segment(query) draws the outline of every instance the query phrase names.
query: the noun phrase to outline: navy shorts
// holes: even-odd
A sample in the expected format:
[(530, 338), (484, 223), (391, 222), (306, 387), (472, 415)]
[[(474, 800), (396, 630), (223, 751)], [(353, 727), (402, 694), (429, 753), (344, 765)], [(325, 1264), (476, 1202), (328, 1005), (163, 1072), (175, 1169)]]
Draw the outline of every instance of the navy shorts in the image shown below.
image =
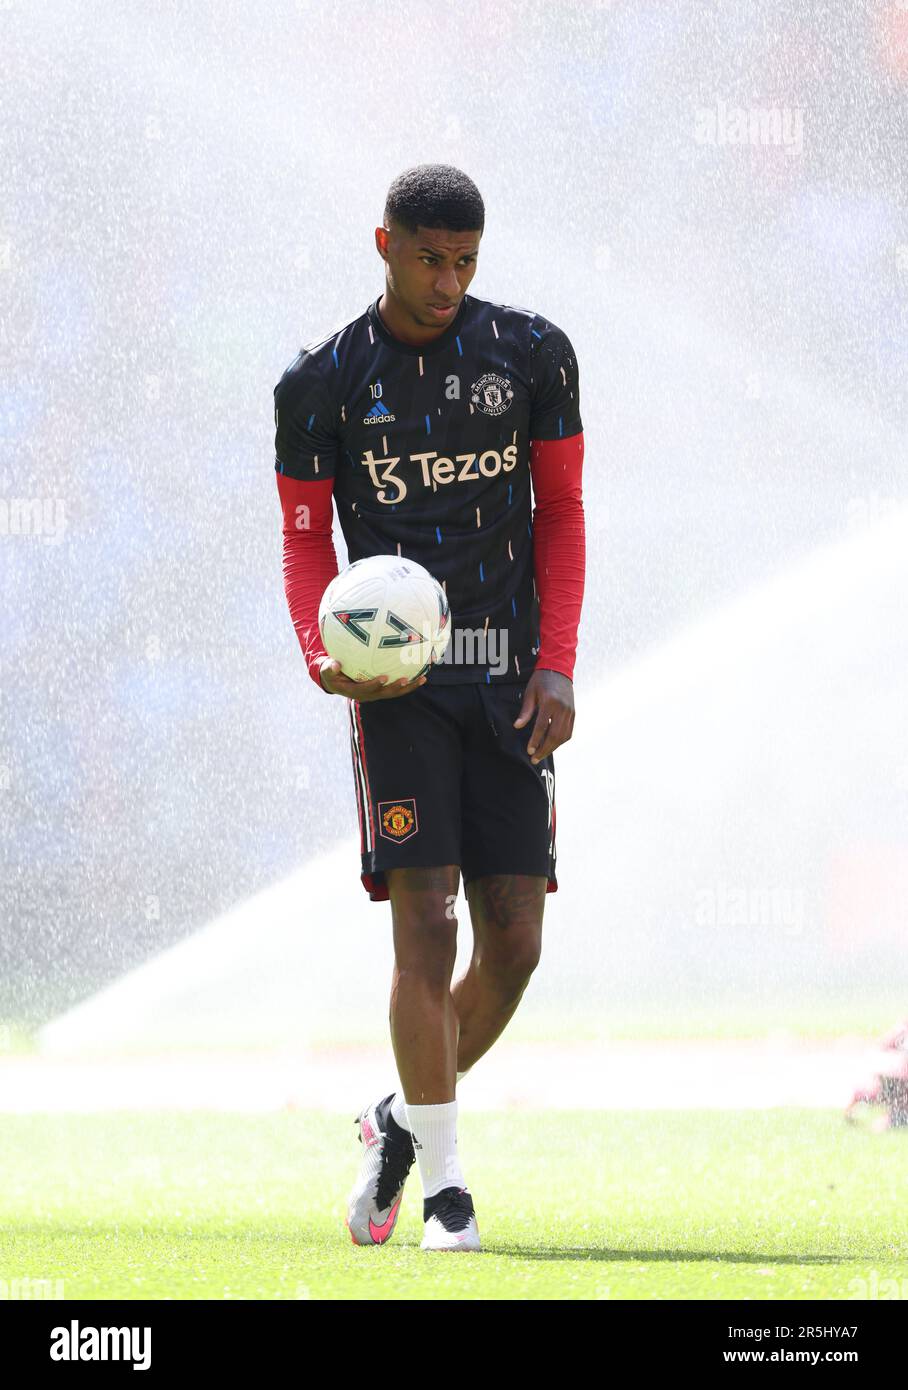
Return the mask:
[(430, 867), (457, 863), (465, 888), (473, 878), (493, 873), (546, 876), (548, 892), (558, 891), (556, 878), (554, 762), (551, 755), (534, 766), (526, 750), (536, 715), (521, 729), (513, 728), (526, 690), (524, 684), (478, 682), (458, 684), (428, 683), (405, 695), (384, 701), (348, 701), (352, 755), (361, 844), (361, 880), (372, 901), (388, 900), (385, 870), (394, 867)]

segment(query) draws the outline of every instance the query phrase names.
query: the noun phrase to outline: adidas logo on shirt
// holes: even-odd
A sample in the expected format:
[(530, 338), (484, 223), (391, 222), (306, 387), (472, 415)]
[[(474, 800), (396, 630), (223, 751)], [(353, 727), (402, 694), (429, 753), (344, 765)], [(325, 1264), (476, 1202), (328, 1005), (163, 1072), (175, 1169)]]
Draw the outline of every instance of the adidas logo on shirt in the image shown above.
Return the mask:
[(394, 414), (388, 411), (381, 401), (376, 401), (370, 410), (363, 418), (363, 422), (368, 425), (379, 423), (388, 424), (395, 421), (396, 418)]

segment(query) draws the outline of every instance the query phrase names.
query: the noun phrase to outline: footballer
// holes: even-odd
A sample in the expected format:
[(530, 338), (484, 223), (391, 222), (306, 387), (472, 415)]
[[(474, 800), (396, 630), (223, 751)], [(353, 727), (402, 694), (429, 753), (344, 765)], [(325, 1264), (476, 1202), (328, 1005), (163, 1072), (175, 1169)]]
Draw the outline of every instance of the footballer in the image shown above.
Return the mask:
[[(554, 750), (571, 738), (574, 720), (573, 673), (586, 569), (581, 479), (584, 448), (576, 355), (566, 333), (541, 314), (470, 295), (484, 226), (484, 203), (472, 179), (452, 165), (426, 164), (406, 170), (392, 183), (374, 242), (384, 265), (384, 292), (337, 332), (300, 350), (275, 387), (275, 467), (283, 520), (283, 568), (286, 599), (311, 677), (321, 692), (346, 700), (360, 838), (360, 879), (372, 902), (390, 902), (394, 952), (389, 1024), (399, 1088), (365, 1107), (356, 1119), (363, 1152), (345, 1220), (357, 1245), (384, 1244), (393, 1235), (407, 1177), (415, 1161), (423, 1190), (424, 1250), (479, 1250), (477, 1215), (457, 1150), (457, 1084), (505, 1030), (539, 961), (545, 896), (556, 889)], [(334, 507), (352, 561), (376, 554), (398, 554), (424, 566), (445, 589), (451, 613), (451, 638), (443, 658), (414, 679), (350, 681), (324, 650), (318, 624), (319, 600), (338, 568), (331, 534)], [(472, 958), (464, 976), (453, 982), (457, 925), (453, 909), (462, 877), (473, 933)]]

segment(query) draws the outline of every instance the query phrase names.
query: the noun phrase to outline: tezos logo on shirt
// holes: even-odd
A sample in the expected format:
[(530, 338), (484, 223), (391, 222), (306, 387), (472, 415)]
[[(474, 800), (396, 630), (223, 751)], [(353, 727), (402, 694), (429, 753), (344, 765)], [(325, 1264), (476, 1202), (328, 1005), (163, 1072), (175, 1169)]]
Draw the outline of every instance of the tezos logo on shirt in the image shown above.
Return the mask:
[(511, 403), (514, 393), (509, 380), (495, 373), (490, 372), (483, 375), (471, 385), (471, 401), (481, 412), (489, 416), (498, 416), (505, 412)]

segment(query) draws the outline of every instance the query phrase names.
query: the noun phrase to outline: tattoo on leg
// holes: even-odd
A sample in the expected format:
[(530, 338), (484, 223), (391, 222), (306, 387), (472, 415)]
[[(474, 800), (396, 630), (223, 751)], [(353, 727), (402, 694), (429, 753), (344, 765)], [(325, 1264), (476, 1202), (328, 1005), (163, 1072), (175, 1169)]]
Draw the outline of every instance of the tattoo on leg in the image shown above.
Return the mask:
[(538, 919), (542, 915), (547, 881), (544, 877), (523, 875), (488, 875), (472, 881), (467, 892), (471, 914), (475, 913), (491, 926), (502, 931), (515, 924)]
[(446, 896), (452, 887), (456, 890), (459, 877), (458, 866), (446, 866), (414, 867), (386, 870), (386, 878), (390, 892), (391, 886), (399, 884), (403, 891), (424, 893), (434, 891)]
[(456, 900), (460, 876), (459, 865), (443, 865), (427, 867), (403, 867), (387, 871), (387, 880), (396, 940), (398, 931), (423, 931), (426, 925), (451, 927), (456, 933), (457, 919), (452, 907)]

